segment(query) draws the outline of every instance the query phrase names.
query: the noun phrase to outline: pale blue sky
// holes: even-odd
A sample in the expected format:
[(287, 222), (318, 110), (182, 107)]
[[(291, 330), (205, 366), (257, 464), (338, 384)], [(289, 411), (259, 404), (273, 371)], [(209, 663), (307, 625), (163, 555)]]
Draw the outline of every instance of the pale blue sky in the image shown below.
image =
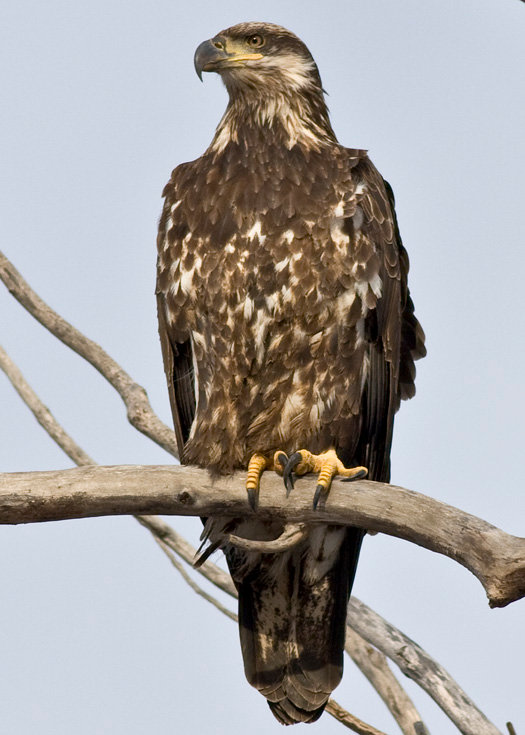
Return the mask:
[[(392, 481), (456, 505), (518, 535), (525, 535), (523, 484), (525, 313), (523, 308), (525, 117), (525, 5), (517, 0), (326, 0), (322, 3), (266, 1), (263, 13), (260, 3), (93, 0), (89, 3), (21, 1), (3, 4), (0, 13), (1, 115), (0, 124), (0, 246), (45, 300), (114, 356), (147, 389), (153, 405), (167, 423), (170, 419), (157, 337), (154, 300), (155, 238), (162, 189), (174, 165), (202, 154), (225, 107), (226, 95), (216, 75), (206, 75), (201, 85), (192, 69), (194, 47), (221, 29), (242, 20), (267, 20), (285, 25), (302, 37), (318, 61), (337, 136), (348, 146), (365, 148), (395, 191), (402, 235), (411, 258), (411, 290), (428, 339), (429, 357), (418, 365), (417, 398), (404, 406), (396, 422)], [(128, 517), (0, 529), (0, 678), (2, 731), (10, 735), (66, 735), (229, 732), (281, 733), (262, 698), (244, 680), (236, 628), (185, 586), (144, 530)], [(452, 561), (394, 539), (378, 536), (365, 540), (354, 592), (434, 654), (500, 728), (511, 719), (519, 732), (525, 731), (523, 601), (491, 612), (478, 581)], [(49, 407), (83, 447), (100, 463), (168, 463), (169, 457), (126, 425), (122, 403), (94, 370), (54, 340), (0, 288), (0, 340)], [(0, 466), (5, 472), (70, 467), (0, 374)], [(392, 734), (397, 731), (385, 708), (349, 661), (336, 697), (355, 714)], [(434, 704), (407, 682), (433, 735), (455, 733)], [(328, 715), (309, 729), (310, 733), (342, 732)], [(198, 522), (175, 519), (173, 523), (197, 543)]]

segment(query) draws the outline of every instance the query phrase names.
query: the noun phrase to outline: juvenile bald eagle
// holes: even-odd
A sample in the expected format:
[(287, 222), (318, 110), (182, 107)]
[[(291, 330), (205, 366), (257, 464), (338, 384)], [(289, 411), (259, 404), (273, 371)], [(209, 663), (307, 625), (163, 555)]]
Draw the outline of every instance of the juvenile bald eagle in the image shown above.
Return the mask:
[[(363, 151), (342, 147), (332, 130), (317, 66), (303, 42), (284, 28), (266, 23), (242, 23), (200, 44), (195, 55), (195, 70), (219, 72), (230, 96), (228, 106), (208, 149), (199, 159), (176, 167), (164, 191), (165, 202), (159, 228), (157, 297), (162, 349), (181, 460), (221, 474), (248, 467), (247, 490), (255, 508), (260, 474), (266, 469), (282, 473), (289, 489), (295, 473), (318, 472), (315, 504), (324, 500), (333, 476), (360, 477), (389, 481), (393, 419), (400, 400), (414, 395), (414, 360), (424, 355), (424, 339), (407, 286), (408, 258), (397, 229), (392, 192)], [(239, 594), (240, 636), (247, 680), (264, 694), (276, 718), (284, 724), (316, 721), (342, 675), (346, 610), (364, 530), (315, 524), (300, 544), (281, 554), (248, 552), (221, 542), (224, 530), (255, 539), (276, 538), (282, 530), (283, 522), (263, 523), (254, 511), (239, 519), (215, 518), (207, 527), (213, 546), (222, 545)]]

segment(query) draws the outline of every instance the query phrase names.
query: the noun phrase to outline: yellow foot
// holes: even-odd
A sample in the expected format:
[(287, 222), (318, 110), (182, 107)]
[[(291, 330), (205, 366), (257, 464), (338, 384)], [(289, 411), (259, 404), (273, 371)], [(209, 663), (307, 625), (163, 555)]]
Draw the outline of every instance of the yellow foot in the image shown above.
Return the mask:
[(255, 511), (259, 491), (261, 474), (266, 470), (272, 470), (277, 472), (282, 475), (288, 461), (288, 457), (286, 453), (282, 451), (277, 451), (271, 459), (264, 455), (259, 453), (253, 454), (247, 467), (246, 488), (250, 505)]
[(316, 508), (322, 495), (327, 495), (331, 485), (333, 477), (337, 475), (341, 476), (348, 481), (365, 477), (368, 471), (365, 467), (346, 468), (337, 456), (335, 450), (331, 449), (317, 456), (304, 449), (298, 451), (291, 455), (286, 464), (283, 474), (284, 483), (288, 492), (293, 488), (293, 474), (302, 475), (311, 472), (318, 473), (318, 482), (314, 496), (313, 507)]

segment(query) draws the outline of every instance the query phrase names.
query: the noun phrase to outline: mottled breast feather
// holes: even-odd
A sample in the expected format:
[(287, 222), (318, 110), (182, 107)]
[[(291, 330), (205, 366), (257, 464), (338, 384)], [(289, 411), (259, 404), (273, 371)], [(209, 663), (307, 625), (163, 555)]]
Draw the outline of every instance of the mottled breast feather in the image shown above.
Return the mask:
[[(158, 293), (172, 349), (192, 356), (178, 380), (178, 412), (183, 423), (184, 461), (228, 472), (244, 465), (254, 451), (290, 450), (307, 443), (314, 450), (341, 446), (349, 460), (359, 444), (359, 418), (364, 391), (370, 381), (370, 349), (378, 349), (387, 372), (390, 410), (392, 417), (400, 398), (413, 396), (414, 359), (423, 354), (422, 332), (415, 318), (407, 286), (408, 259), (397, 230), (391, 192), (364, 152), (335, 145), (315, 152), (297, 145), (290, 150), (262, 139), (246, 147), (231, 142), (220, 154), (209, 152), (196, 161), (178, 166), (164, 191), (165, 201), (158, 239)], [(196, 405), (194, 420), (184, 406), (194, 401)]]

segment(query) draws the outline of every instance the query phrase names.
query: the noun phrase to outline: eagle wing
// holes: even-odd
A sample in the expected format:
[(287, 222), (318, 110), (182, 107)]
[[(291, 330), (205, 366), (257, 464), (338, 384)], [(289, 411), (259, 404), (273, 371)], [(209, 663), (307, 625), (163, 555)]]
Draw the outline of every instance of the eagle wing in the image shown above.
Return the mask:
[(426, 354), (423, 331), (414, 314), (414, 307), (408, 288), (409, 259), (400, 236), (395, 209), (395, 201), (392, 189), (367, 157), (361, 164), (356, 176), (361, 176), (363, 190), (356, 200), (363, 213), (363, 219), (360, 229), (362, 267), (366, 268), (373, 255), (379, 255), (378, 274), (381, 280), (381, 294), (374, 307), (367, 312), (364, 328), (368, 368), (361, 399), (361, 417), (358, 443), (352, 457), (348, 457), (348, 448), (355, 446), (351, 437), (339, 439), (341, 456), (347, 461), (366, 466), (369, 471), (368, 478), (382, 482), (390, 482), (390, 455), (394, 418), (401, 400), (413, 397), (415, 390), (415, 361)]
[(183, 456), (184, 445), (189, 436), (195, 413), (196, 402), (195, 389), (195, 369), (191, 345), (191, 341), (188, 339), (178, 344), (171, 338), (168, 326), (164, 298), (162, 293), (157, 293), (157, 307), (159, 331), (163, 361), (175, 431), (179, 457)]

